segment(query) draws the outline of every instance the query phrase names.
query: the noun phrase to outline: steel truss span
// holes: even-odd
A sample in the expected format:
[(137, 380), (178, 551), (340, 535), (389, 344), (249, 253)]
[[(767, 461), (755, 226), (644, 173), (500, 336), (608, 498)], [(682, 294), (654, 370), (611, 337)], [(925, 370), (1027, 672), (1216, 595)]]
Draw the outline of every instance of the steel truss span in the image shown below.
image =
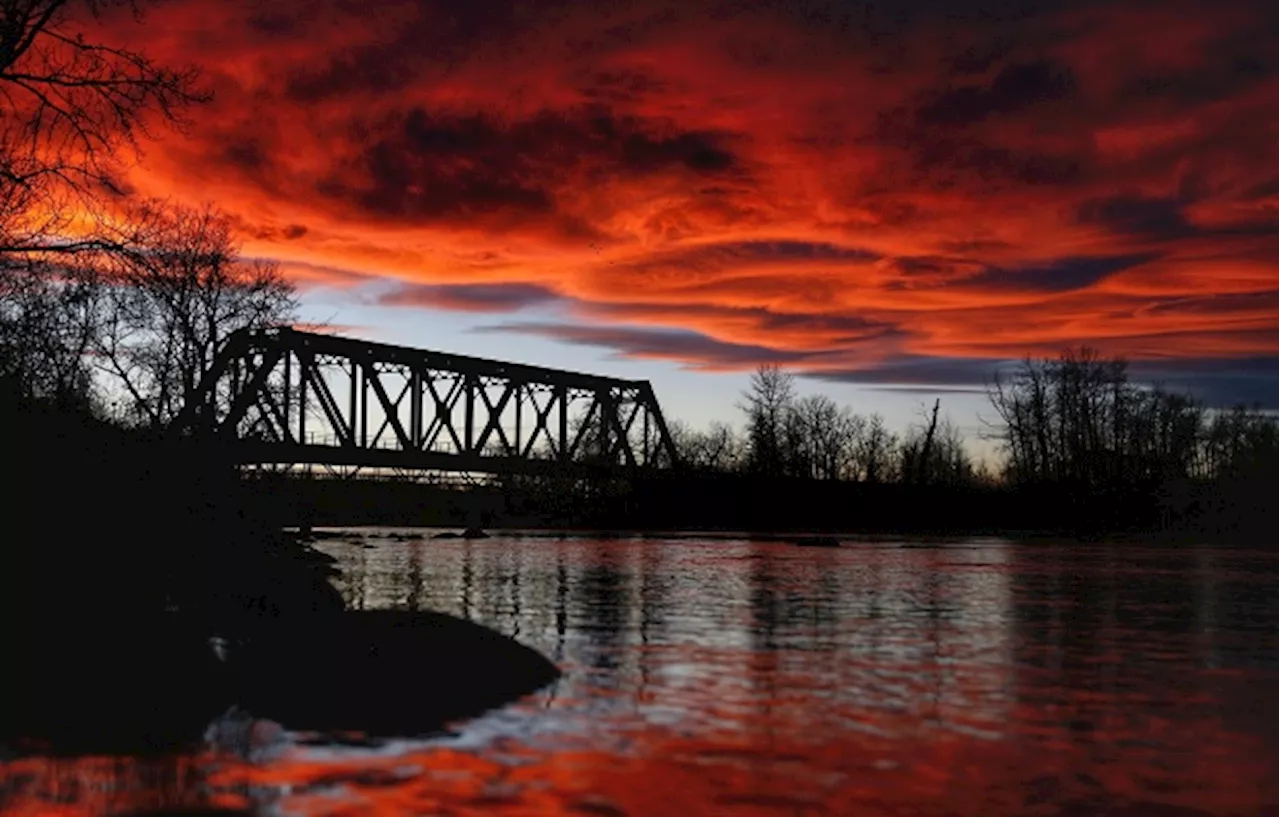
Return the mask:
[(644, 471), (674, 467), (678, 456), (650, 384), (280, 328), (237, 332), (231, 336), (172, 425), (171, 432), (183, 437), (218, 440), (243, 464), (313, 465), (484, 473), (543, 473), (570, 470)]

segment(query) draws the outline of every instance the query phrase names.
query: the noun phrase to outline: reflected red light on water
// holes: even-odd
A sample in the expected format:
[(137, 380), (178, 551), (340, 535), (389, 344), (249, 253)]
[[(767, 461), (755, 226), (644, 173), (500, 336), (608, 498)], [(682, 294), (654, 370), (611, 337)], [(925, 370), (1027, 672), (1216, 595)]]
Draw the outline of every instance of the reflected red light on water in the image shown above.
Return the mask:
[(503, 763), (449, 748), (413, 750), (381, 758), (317, 760), (298, 752), (265, 766), (209, 756), (176, 758), (156, 765), (135, 759), (82, 758), (75, 760), (28, 759), (5, 764), (5, 814), (99, 815), (152, 809), (210, 806), (294, 814), (673, 814), (1046, 815), (1069, 813), (1146, 814), (1194, 813), (1251, 815), (1274, 809), (1275, 788), (1264, 783), (1275, 768), (1264, 760), (1274, 748), (1258, 743), (1210, 756), (1197, 752), (1195, 732), (1184, 736), (1176, 779), (1158, 762), (1101, 739), (1098, 743), (1047, 748), (1031, 740), (985, 740), (953, 735), (913, 742), (868, 739), (801, 742), (768, 740), (769, 720), (761, 720), (747, 733), (685, 737), (658, 726), (632, 736), (627, 753), (573, 749), (544, 752), (532, 762)]
[(556, 686), (464, 725), (451, 737), (356, 746), (313, 744), (269, 727), (225, 729), (248, 743), (165, 759), (21, 757), (0, 762), (0, 813), (94, 815), (217, 807), (265, 814), (760, 815), (1257, 815), (1277, 811), (1274, 564), (1218, 555), (1134, 551), (1123, 558), (986, 543), (961, 550), (906, 548), (818, 551), (752, 544), (536, 543), (432, 544), (431, 559), (405, 558), (422, 545), (380, 542), (344, 565), (343, 590), (368, 608), (413, 604), (470, 615), (552, 655), (566, 673)]

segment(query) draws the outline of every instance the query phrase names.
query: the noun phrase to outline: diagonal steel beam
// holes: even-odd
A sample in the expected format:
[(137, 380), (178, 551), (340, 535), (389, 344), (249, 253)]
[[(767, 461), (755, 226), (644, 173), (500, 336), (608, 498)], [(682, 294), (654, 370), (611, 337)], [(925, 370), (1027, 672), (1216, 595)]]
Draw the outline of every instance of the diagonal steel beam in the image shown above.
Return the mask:
[[(567, 457), (571, 459), (578, 452), (578, 447), (589, 428), (600, 404), (598, 395), (593, 393), (592, 398), (592, 402), (589, 406), (584, 416), (581, 424), (577, 430), (571, 443), (567, 448)], [(564, 418), (567, 414), (567, 410), (562, 416), (562, 425)]]
[(557, 404), (557, 398), (555, 392), (549, 393), (545, 407), (539, 407), (534, 391), (530, 391), (529, 396), (535, 412), (535, 420), (534, 427), (525, 446), (519, 455), (523, 457), (528, 457), (536, 444), (539, 431), (541, 431), (548, 442), (553, 455), (559, 457), (559, 446), (549, 427), (548, 423), (550, 414)]
[(227, 435), (234, 432), (237, 425), (243, 417), (250, 404), (257, 400), (257, 391), (261, 389), (271, 371), (279, 360), (283, 350), (277, 347), (263, 350), (263, 360), (260, 366), (256, 369), (234, 399), (222, 424), (221, 433)]
[[(378, 400), (382, 407), (386, 417), (390, 421), (402, 450), (408, 450), (412, 448), (409, 438), (398, 417), (398, 404), (392, 404), (382, 383), (379, 374), (370, 361), (365, 361), (361, 363), (365, 374), (365, 383), (371, 385)], [(370, 447), (370, 443), (366, 440), (365, 447)]]
[(504, 452), (510, 453), (512, 449), (510, 442), (501, 426), (502, 412), (515, 390), (514, 384), (507, 382), (496, 404), (490, 402), (486, 388), (482, 387), (479, 393), (488, 413), (488, 419), (476, 444), (476, 452), (483, 452), (486, 442), (495, 428), (502, 443)]
[[(394, 416), (398, 418), (400, 408), (406, 395), (410, 394), (410, 388), (413, 384), (412, 372), (393, 402), (395, 411)], [(390, 424), (392, 415), (384, 412), (384, 419), (375, 432), (369, 443), (369, 447), (376, 447), (378, 440)], [(414, 448), (414, 441), (415, 427), (411, 421), (409, 432), (408, 445), (402, 444), (401, 448)], [(411, 416), (413, 413), (413, 403), (411, 399)], [(378, 372), (379, 376), (386, 372)]]
[(326, 418), (339, 438), (340, 444), (352, 448), (356, 447), (355, 434), (355, 415), (349, 418), (350, 423), (344, 422), (341, 411), (338, 407), (336, 400), (319, 370), (315, 355), (308, 351), (304, 352), (300, 351), (298, 355), (302, 377), (310, 384)]
[(450, 385), (445, 398), (441, 398), (435, 387), (436, 378), (430, 375), (425, 381), (435, 404), (434, 414), (425, 434), (422, 447), (424, 450), (432, 448), (442, 431), (448, 431), (457, 452), (464, 450), (462, 441), (452, 423), (453, 412), (462, 393), (462, 377), (455, 378)]

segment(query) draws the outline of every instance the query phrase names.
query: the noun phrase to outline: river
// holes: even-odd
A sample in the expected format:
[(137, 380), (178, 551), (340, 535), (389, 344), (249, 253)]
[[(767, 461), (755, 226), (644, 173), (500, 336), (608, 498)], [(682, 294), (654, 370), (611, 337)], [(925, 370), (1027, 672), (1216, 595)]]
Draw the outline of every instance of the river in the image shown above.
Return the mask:
[(1275, 550), (1130, 544), (1015, 543), (998, 539), (845, 541), (839, 549), (746, 540), (497, 536), (487, 540), (433, 540), (408, 532), (366, 528), (316, 545), (340, 561), (338, 585), (349, 608), (437, 609), (484, 623), (548, 654), (565, 672), (555, 685), (433, 739), (316, 741), (269, 723), (227, 718), (211, 729), (203, 751), (164, 758), (11, 758), (0, 763), (0, 808), (7, 813), (98, 814), (203, 804), (264, 814), (623, 814), (1108, 815), (1275, 814), (1277, 809), (1277, 560)]

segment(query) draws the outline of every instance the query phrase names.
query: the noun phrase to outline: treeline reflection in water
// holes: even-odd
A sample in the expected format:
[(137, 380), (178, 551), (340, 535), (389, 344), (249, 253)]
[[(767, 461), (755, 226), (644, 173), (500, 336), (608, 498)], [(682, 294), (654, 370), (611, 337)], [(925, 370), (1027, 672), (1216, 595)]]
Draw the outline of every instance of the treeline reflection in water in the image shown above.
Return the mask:
[[(482, 622), (545, 652), (566, 672), (556, 685), (439, 738), (317, 744), (267, 723), (227, 718), (210, 731), (210, 746), (198, 755), (164, 759), (14, 759), (4, 764), (2, 808), (18, 813), (58, 805), (75, 814), (206, 803), (267, 813), (507, 813), (1064, 814), (1256, 814), (1276, 810), (1276, 561), (1275, 552), (1129, 545), (1020, 544), (999, 541), (847, 543), (837, 550), (748, 541), (500, 538), (432, 541), (368, 531), (319, 543), (341, 563), (339, 586), (350, 608), (438, 609)], [(426, 658), (424, 672), (450, 672), (447, 660)]]

